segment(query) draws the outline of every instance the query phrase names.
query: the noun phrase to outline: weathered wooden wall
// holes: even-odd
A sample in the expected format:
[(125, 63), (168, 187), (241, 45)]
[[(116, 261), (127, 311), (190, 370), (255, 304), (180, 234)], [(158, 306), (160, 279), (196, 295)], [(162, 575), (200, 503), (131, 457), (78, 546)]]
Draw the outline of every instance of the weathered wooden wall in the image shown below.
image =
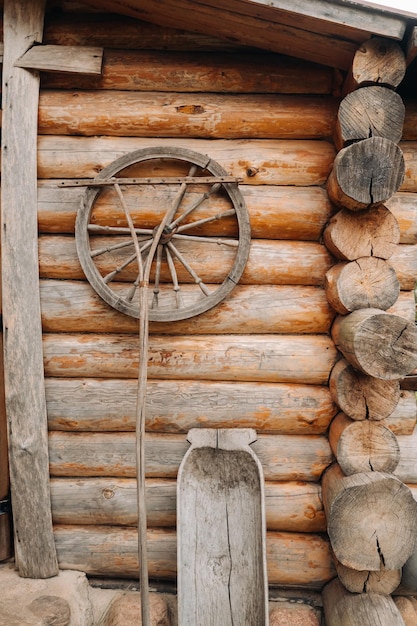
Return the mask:
[[(250, 215), (253, 239), (249, 259), (241, 281), (226, 302), (193, 319), (167, 324), (151, 322), (146, 442), (149, 514), (149, 565), (150, 577), (175, 578), (175, 476), (187, 447), (186, 434), (191, 427), (256, 427), (259, 437), (253, 447), (263, 465), (266, 481), (268, 572), (270, 584), (320, 589), (335, 573), (327, 538), (319, 477), (333, 459), (326, 431), (337, 410), (330, 397), (328, 378), (338, 356), (329, 332), (334, 316), (323, 289), (324, 274), (334, 262), (321, 240), (322, 232), (333, 211), (324, 187), (336, 153), (332, 139), (338, 100), (333, 94), (338, 87), (331, 69), (283, 57), (226, 46), (207, 37), (166, 30), (120, 18), (110, 25), (105, 17), (49, 18), (45, 33), (45, 43), (105, 45), (103, 76), (98, 79), (43, 75), (39, 114), (39, 245), (46, 395), (50, 433), (51, 490), (59, 565), (105, 576), (132, 577), (137, 573), (134, 443), (135, 380), (137, 375), (137, 322), (115, 311), (99, 299), (85, 279), (75, 249), (74, 224), (82, 190), (53, 187), (54, 179), (91, 177), (120, 155), (142, 147), (176, 145), (207, 153), (233, 175), (243, 178), (241, 188)], [(413, 290), (417, 264), (416, 235), (417, 145), (412, 123), (402, 145), (406, 162), (406, 182), (389, 204), (400, 225), (401, 243), (391, 260), (400, 281), (401, 295), (392, 309), (411, 320), (415, 316)], [(403, 391), (403, 415), (393, 415), (390, 427), (399, 434), (408, 434), (414, 427), (415, 411), (407, 409), (410, 392)], [(115, 210), (103, 193), (99, 209), (106, 220), (115, 219)], [(208, 269), (207, 281), (224, 263), (218, 252)]]

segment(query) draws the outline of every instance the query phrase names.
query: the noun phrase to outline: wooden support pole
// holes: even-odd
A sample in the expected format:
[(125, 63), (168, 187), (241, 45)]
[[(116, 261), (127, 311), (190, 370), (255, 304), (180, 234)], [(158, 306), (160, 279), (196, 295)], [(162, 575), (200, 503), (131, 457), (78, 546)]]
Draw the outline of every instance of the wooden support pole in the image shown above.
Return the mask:
[(33, 44), (40, 41), (42, 37), (45, 0), (4, 0), (4, 38), (5, 48), (3, 73), (2, 184), (2, 264), (6, 409), (9, 428), (10, 468), (16, 557), (20, 575), (24, 577), (45, 578), (57, 575), (58, 568), (52, 528), (49, 483), (46, 406), (44, 388), (38, 270), (37, 238), (37, 129), (39, 78), (37, 74), (14, 66), (15, 61)]

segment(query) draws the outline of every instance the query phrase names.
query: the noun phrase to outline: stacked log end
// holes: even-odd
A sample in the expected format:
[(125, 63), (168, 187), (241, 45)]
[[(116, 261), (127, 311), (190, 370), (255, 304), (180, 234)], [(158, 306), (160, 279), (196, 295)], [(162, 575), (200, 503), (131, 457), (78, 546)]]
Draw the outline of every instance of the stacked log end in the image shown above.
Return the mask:
[[(417, 505), (410, 488), (394, 474), (400, 462), (400, 448), (397, 433), (413, 433), (416, 415), (415, 394), (400, 389), (400, 381), (417, 366), (417, 330), (414, 322), (391, 310), (400, 296), (400, 284), (394, 261), (400, 240), (397, 220), (386, 204), (399, 188), (404, 178), (404, 157), (398, 144), (401, 139), (404, 119), (404, 104), (395, 90), (405, 73), (405, 60), (399, 45), (389, 40), (375, 38), (362, 45), (355, 55), (345, 97), (339, 107), (335, 138), (337, 153), (327, 184), (328, 194), (337, 211), (324, 230), (324, 244), (337, 261), (327, 272), (324, 286), (328, 301), (337, 313), (332, 329), (332, 337), (341, 357), (332, 370), (329, 383), (332, 398), (340, 410), (330, 425), (329, 440), (336, 462), (323, 474), (322, 489), (328, 531), (338, 578), (324, 588), (323, 601), (327, 626), (340, 625), (341, 615), (348, 616), (351, 625), (404, 623), (391, 595), (401, 584), (402, 567), (413, 558), (417, 533)], [(405, 426), (408, 401), (411, 407), (411, 422)], [(405, 418), (394, 419), (397, 413)]]

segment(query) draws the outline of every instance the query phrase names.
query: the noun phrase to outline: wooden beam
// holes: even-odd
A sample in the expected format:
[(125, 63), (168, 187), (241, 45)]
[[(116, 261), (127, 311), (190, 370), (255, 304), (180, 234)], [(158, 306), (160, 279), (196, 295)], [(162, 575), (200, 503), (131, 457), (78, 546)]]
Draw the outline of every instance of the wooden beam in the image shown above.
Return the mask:
[(417, 26), (414, 26), (411, 31), (408, 38), (406, 49), (406, 61), (408, 67), (417, 56)]
[(1, 208), (2, 212), (2, 264), (5, 380), (6, 408), (9, 430), (10, 470), (15, 536), (16, 559), (20, 575), (24, 577), (45, 578), (56, 575), (58, 570), (52, 526), (49, 481), (46, 409), (43, 372), (37, 249), (37, 127), (39, 84), (39, 75), (14, 66), (15, 61), (33, 44), (42, 39), (45, 0), (4, 0), (4, 31), (5, 53), (3, 75), (2, 184)]
[(340, 5), (324, 0), (299, 0), (290, 6), (283, 0), (271, 2), (266, 0), (261, 1), (233, 0), (201, 0), (197, 1), (183, 0), (132, 0), (128, 3), (120, 0), (88, 0), (89, 5), (168, 27), (180, 27), (190, 31), (214, 35), (228, 41), (232, 40), (244, 45), (253, 46), (295, 56), (347, 70), (353, 57), (352, 48), (372, 34), (379, 34), (399, 40), (403, 37), (407, 20), (393, 15), (388, 15), (376, 9)]
[(52, 72), (58, 72), (73, 73), (87, 75), (100, 75), (101, 73), (103, 54), (103, 49), (98, 47), (63, 46), (57, 45), (35, 45), (25, 52), (15, 63), (16, 67)]

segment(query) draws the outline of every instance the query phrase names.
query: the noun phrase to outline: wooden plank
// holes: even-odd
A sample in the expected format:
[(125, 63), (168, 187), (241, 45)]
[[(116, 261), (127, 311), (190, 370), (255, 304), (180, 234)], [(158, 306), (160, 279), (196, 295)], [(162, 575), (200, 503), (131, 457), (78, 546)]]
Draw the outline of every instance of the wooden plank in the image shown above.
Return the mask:
[(244, 623), (248, 625), (269, 624), (268, 588), (266, 564), (264, 489), (262, 467), (250, 446), (256, 438), (254, 429), (194, 429), (187, 434), (191, 445), (180, 466), (178, 477), (177, 519), (178, 601), (178, 614), (180, 624), (221, 622), (225, 624)]
[(72, 73), (95, 76), (101, 74), (103, 52), (103, 48), (93, 47), (63, 46), (55, 45), (36, 45), (28, 50), (15, 62), (15, 66), (28, 69), (32, 69), (49, 72), (59, 72)]
[[(51, 477), (109, 477), (132, 478), (136, 477), (135, 448), (135, 434), (131, 432), (107, 433), (74, 433), (54, 431), (49, 434), (49, 442), (51, 466)], [(318, 482), (322, 472), (333, 462), (333, 456), (326, 436), (304, 435), (273, 435), (261, 434), (252, 446), (263, 466), (266, 481), (297, 481)], [(189, 446), (185, 434), (147, 433), (145, 437), (146, 459), (146, 478), (176, 478), (181, 461)]]
[[(320, 385), (326, 384), (337, 357), (336, 349), (331, 338), (325, 335), (244, 335), (204, 336), (189, 337), (152, 336), (149, 349), (148, 375), (150, 379), (177, 379), (301, 383)], [(137, 378), (137, 365), (138, 355), (137, 336), (116, 334), (107, 335), (47, 334), (43, 340), (45, 372), (47, 376), (66, 377)]]
[(20, 575), (25, 577), (44, 578), (57, 574), (58, 570), (52, 527), (49, 486), (46, 409), (43, 380), (42, 341), (40, 312), (37, 249), (37, 155), (36, 146), (39, 85), (39, 75), (14, 67), (15, 60), (32, 44), (41, 41), (45, 1), (37, 0), (29, 4), (21, 0), (6, 0), (4, 6), (4, 30), (5, 52), (3, 76), (2, 180), (2, 263), (6, 410), (11, 427), (9, 443), (10, 449), (10, 470), (14, 520), (16, 557)]
[[(86, 572), (92, 575), (120, 578), (138, 578), (137, 533), (135, 528), (107, 526), (78, 526), (56, 525), (55, 530), (55, 537), (60, 565), (61, 569), (73, 569)], [(332, 579), (336, 574), (333, 564), (328, 539), (322, 534), (315, 534), (276, 532), (268, 532), (267, 537), (267, 557), (268, 579), (270, 585), (295, 587), (305, 589), (321, 590), (324, 584)], [(170, 529), (152, 529), (148, 534), (149, 573), (152, 578), (174, 580), (176, 576), (176, 532)]]
[(243, 179), (245, 184), (257, 185), (266, 184), (305, 186), (324, 184), (332, 167), (335, 151), (333, 144), (326, 141), (312, 140), (308, 141), (274, 140), (214, 140), (169, 138), (171, 139), (142, 138), (38, 136), (38, 178), (59, 178), (94, 177), (104, 167), (123, 154), (138, 149), (168, 145), (191, 149), (209, 155), (227, 170), (229, 174)]
[[(132, 478), (51, 478), (52, 513), (54, 524), (133, 526), (137, 523), (136, 480)], [(321, 497), (321, 488), (319, 483), (296, 482), (265, 482), (265, 493), (266, 522), (268, 530), (295, 532), (325, 532), (326, 524)], [(146, 480), (147, 520), (149, 528), (176, 527), (176, 479), (155, 479)]]
[[(210, 381), (175, 381), (147, 380), (146, 428), (148, 432), (187, 433), (190, 429), (205, 425), (215, 428), (228, 427), (255, 427), (259, 432), (294, 435), (299, 434), (324, 434), (337, 410), (331, 399), (328, 387), (299, 384), (214, 382)], [(117, 431), (134, 431), (137, 385), (136, 380), (47, 378), (45, 384), (49, 430), (106, 432)], [(401, 415), (396, 414), (398, 428)]]
[[(186, 92), (290, 94), (331, 94), (333, 89), (333, 72), (331, 68), (289, 57), (260, 51), (203, 52), (196, 50), (189, 52), (174, 50), (167, 45), (167, 50), (113, 50), (106, 48), (103, 60), (102, 74), (94, 78), (77, 75), (68, 75), (46, 74), (42, 78), (43, 87), (49, 89), (90, 89), (136, 91)], [(95, 39), (97, 24), (91, 25), (91, 40)], [(105, 25), (113, 34), (115, 27), (113, 21)], [(159, 36), (164, 37), (162, 27)]]

